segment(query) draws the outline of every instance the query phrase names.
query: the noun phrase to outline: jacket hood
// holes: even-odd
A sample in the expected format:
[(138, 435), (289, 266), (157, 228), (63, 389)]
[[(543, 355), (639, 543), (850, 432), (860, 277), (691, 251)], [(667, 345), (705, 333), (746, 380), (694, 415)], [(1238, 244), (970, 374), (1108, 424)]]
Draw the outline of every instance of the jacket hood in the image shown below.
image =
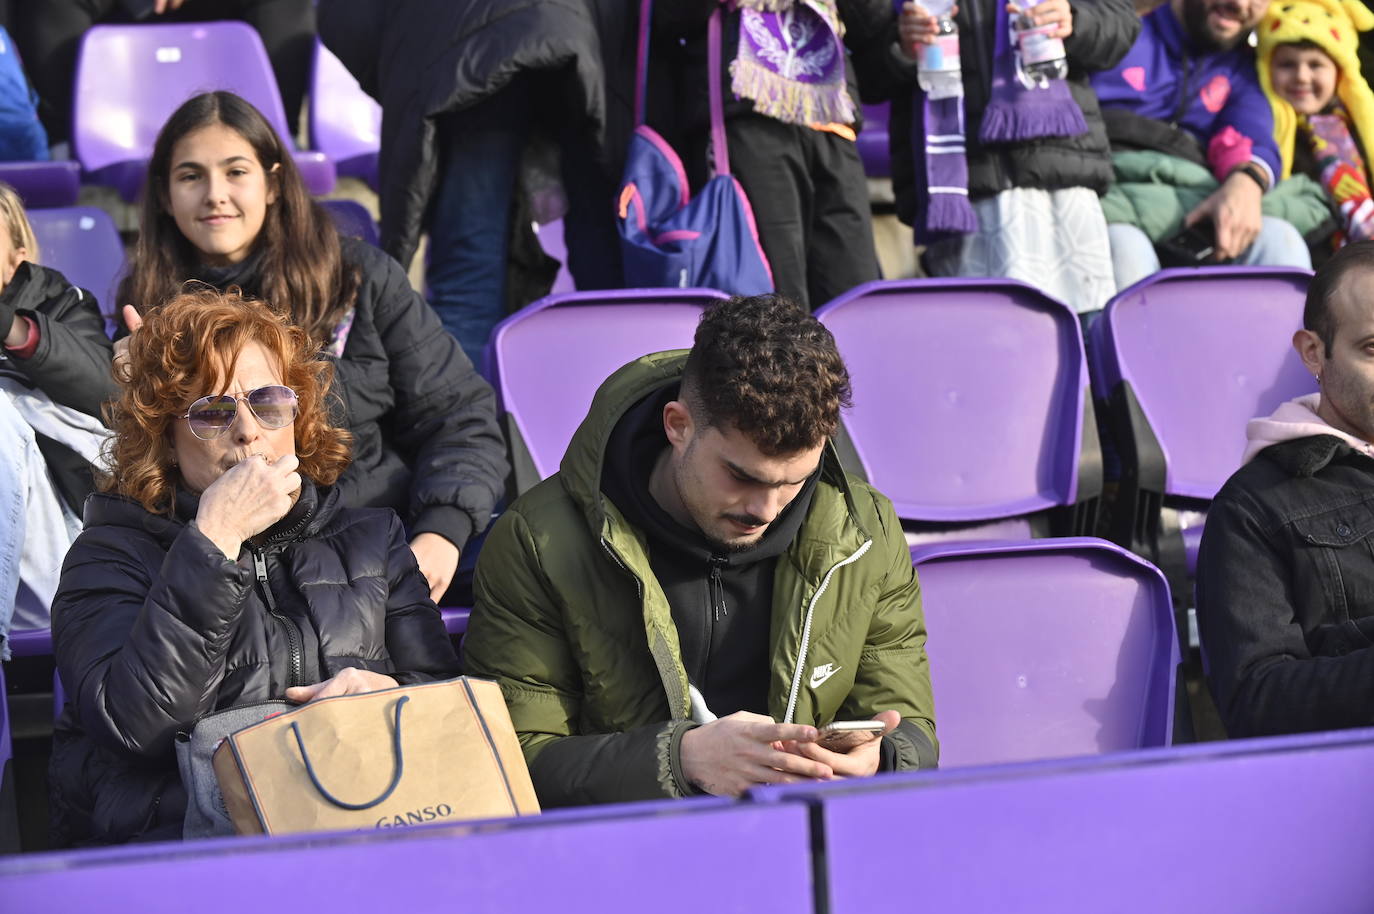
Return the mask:
[[(84, 508), (84, 527), (100, 525), (127, 527), (142, 531), (168, 546), (194, 518), (200, 497), (179, 487), (174, 497), (174, 507), (170, 515), (150, 513), (133, 499), (115, 493), (94, 493), (87, 499)], [(333, 487), (322, 487), (305, 478), (299, 498), (285, 516), (266, 531), (253, 539), (256, 544), (271, 546), (309, 538), (318, 534), (334, 517), (340, 509), (338, 491)]]
[[(641, 400), (665, 385), (680, 380), (689, 350), (670, 350), (645, 356), (618, 369), (598, 389), (586, 417), (575, 432), (561, 463), (559, 476), (565, 489), (582, 511), (593, 533), (600, 536), (606, 521), (606, 511), (601, 489), (603, 467), (611, 437), (620, 419)], [(823, 454), (819, 481), (828, 483), (839, 489), (852, 517), (856, 515), (852, 503), (852, 495), (845, 474), (832, 444), (827, 443)], [(867, 538), (867, 533), (861, 530), (862, 538)]]
[(1317, 436), (1329, 436), (1347, 444), (1350, 448), (1367, 456), (1374, 457), (1374, 445), (1331, 426), (1316, 413), (1321, 394), (1312, 393), (1281, 404), (1271, 416), (1252, 419), (1247, 424), (1247, 442), (1241, 465), (1248, 463), (1266, 448), (1279, 443)]

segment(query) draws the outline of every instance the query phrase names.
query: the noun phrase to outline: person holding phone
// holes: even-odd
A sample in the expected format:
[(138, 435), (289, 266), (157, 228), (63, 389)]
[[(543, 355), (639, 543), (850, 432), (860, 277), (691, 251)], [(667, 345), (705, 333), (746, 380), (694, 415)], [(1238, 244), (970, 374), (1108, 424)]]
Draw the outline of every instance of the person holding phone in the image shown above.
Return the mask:
[[(850, 394), (849, 376), (829, 331), (797, 302), (772, 294), (724, 301), (704, 314), (692, 350), (652, 354), (623, 367), (601, 386), (556, 475), (526, 493), (495, 523), (478, 562), (473, 616), (464, 643), (468, 673), (500, 681), (541, 802), (553, 806), (709, 794), (736, 796), (758, 784), (872, 775), (878, 771), (935, 767), (938, 750), (918, 583), (899, 520), (887, 498), (842, 469), (831, 441)], [(838, 721), (849, 723), (823, 741), (822, 729)]]

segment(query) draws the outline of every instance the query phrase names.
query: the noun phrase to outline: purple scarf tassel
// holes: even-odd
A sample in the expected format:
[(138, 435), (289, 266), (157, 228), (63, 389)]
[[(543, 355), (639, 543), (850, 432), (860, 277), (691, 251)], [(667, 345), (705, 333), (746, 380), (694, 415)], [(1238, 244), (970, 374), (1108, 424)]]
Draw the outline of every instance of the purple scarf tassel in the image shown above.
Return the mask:
[(1016, 76), (1015, 50), (1011, 47), (1010, 18), (1005, 6), (998, 4), (995, 28), (995, 47), (990, 100), (984, 112), (980, 134), (982, 142), (991, 144), (1021, 141), (1046, 136), (1076, 136), (1087, 132), (1088, 126), (1065, 81), (1057, 79), (1051, 80), (1042, 88), (1027, 89)]
[[(913, 109), (912, 148), (919, 166), (923, 163), (926, 181), (917, 187), (916, 240), (927, 245), (948, 235), (974, 233), (978, 228), (977, 216), (969, 200), (967, 189), (968, 173), (964, 141), (963, 97), (930, 100), (920, 91), (912, 94)], [(924, 209), (925, 219), (919, 218)]]

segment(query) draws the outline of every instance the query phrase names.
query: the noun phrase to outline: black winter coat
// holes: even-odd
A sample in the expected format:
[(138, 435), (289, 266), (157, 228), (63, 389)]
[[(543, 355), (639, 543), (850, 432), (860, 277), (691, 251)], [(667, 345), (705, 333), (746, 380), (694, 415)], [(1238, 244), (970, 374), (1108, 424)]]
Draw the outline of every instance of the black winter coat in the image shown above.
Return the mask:
[[(503, 493), (507, 468), (504, 443), (496, 420), (495, 395), (408, 280), (399, 263), (369, 244), (343, 237), (343, 259), (361, 273), (355, 312), (332, 389), (342, 404), (336, 423), (352, 432), (352, 462), (337, 484), (342, 503), (351, 507), (373, 506), (394, 508), (404, 519), (410, 536), (435, 531), (462, 549), (471, 535), (485, 529), (497, 500)], [(257, 294), (252, 278), (241, 283), (246, 293)]]
[[(173, 738), (206, 713), (281, 697), (289, 686), (323, 681), (349, 666), (391, 675), (404, 685), (457, 675), (457, 658), (396, 516), (389, 510), (341, 508), (337, 490), (318, 488), (308, 481), (288, 516), (243, 548), (237, 562), (231, 562), (192, 524), (198, 499), (180, 491), (172, 517), (150, 514), (137, 504), (117, 496), (97, 493), (86, 503), (85, 528), (68, 553), (53, 606), (54, 648), (68, 703), (57, 723), (49, 774), (54, 837), (61, 844), (112, 843), (136, 838), (179, 838), (186, 800), (176, 768)], [(259, 559), (267, 580), (254, 573)]]
[[(27, 359), (16, 358), (0, 347), (0, 376), (13, 378), (30, 387), (42, 390), (56, 403), (103, 420), (100, 407), (117, 392), (111, 368), (112, 346), (96, 299), (90, 293), (72, 285), (60, 272), (25, 261), (18, 266), (10, 282), (0, 291), (0, 314), (7, 318), (16, 313), (34, 320), (40, 338), (34, 353)], [(39, 434), (36, 439), (58, 490), (77, 513), (93, 486), (90, 467), (83, 457), (60, 443)], [(7, 332), (10, 320), (0, 320)]]
[[(1088, 125), (1088, 132), (1075, 137), (1051, 137), (987, 147), (978, 141), (984, 111), (991, 97), (995, 10), (1000, 0), (970, 0), (959, 3), (958, 23), (965, 95), (966, 140), (970, 198), (977, 200), (1014, 188), (1060, 189), (1081, 186), (1103, 193), (1112, 181), (1111, 151), (1098, 100), (1089, 80), (1093, 72), (1113, 67), (1131, 49), (1141, 25), (1130, 0), (1073, 0), (1073, 34), (1064, 41), (1069, 66), (1068, 86)], [(915, 174), (912, 144), (912, 98), (921, 95), (912, 69), (905, 92), (889, 84), (892, 100), (889, 124), (893, 187), (899, 219), (910, 225), (915, 217), (916, 186), (925, 184), (925, 174)]]
[(384, 109), (379, 166), (382, 248), (406, 265), (414, 255), (440, 175), (436, 117), (472, 106), (503, 88), (519, 73), (547, 71), (552, 77), (540, 86), (548, 93), (548, 110), (565, 115), (599, 137), (603, 120), (604, 100), (597, 33), (584, 0), (322, 0), (317, 11), (320, 37)]
[(1321, 435), (1271, 445), (1229, 479), (1209, 509), (1198, 562), (1197, 609), (1210, 686), (1230, 737), (1245, 737), (1374, 725), (1374, 462), (1334, 436)]

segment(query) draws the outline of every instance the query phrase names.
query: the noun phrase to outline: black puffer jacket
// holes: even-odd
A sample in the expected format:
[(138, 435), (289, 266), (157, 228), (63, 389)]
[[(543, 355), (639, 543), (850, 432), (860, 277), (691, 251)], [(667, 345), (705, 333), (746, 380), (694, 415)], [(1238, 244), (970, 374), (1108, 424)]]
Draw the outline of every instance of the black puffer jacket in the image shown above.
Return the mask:
[[(472, 535), (484, 529), (502, 492), (507, 468), (505, 448), (495, 416), (495, 395), (408, 280), (399, 263), (369, 244), (341, 238), (344, 259), (361, 273), (355, 313), (332, 388), (343, 407), (335, 422), (352, 432), (352, 462), (336, 485), (345, 506), (390, 506), (404, 518), (410, 537), (422, 532), (437, 532), (461, 549)], [(248, 294), (259, 294), (251, 277), (240, 283)]]
[[(1098, 101), (1089, 79), (1091, 73), (1114, 66), (1130, 50), (1141, 26), (1130, 0), (1072, 0), (1073, 34), (1064, 41), (1070, 67), (1067, 83), (1090, 129), (1077, 137), (1050, 137), (988, 147), (978, 141), (983, 112), (990, 100), (995, 12), (999, 0), (970, 0), (959, 3), (958, 23), (965, 95), (966, 138), (970, 197), (977, 200), (1013, 188), (1059, 189), (1083, 185), (1102, 194), (1112, 182), (1110, 148)], [(889, 122), (893, 186), (899, 218), (910, 225), (915, 217), (915, 189), (926, 182), (924, 173), (917, 175), (913, 167), (912, 130), (912, 96), (920, 96), (912, 69), (906, 91), (894, 91)]]
[(25, 261), (18, 266), (12, 279), (0, 292), (0, 311), (14, 311), (33, 320), (37, 324), (40, 340), (32, 357), (17, 360), (0, 348), (0, 374), (15, 377), (42, 390), (56, 402), (86, 414), (99, 417), (101, 405), (116, 392), (111, 370), (112, 348), (97, 301), (90, 293), (74, 286), (58, 271)]
[(599, 137), (603, 120), (604, 100), (597, 34), (584, 0), (324, 0), (317, 9), (320, 37), (384, 109), (379, 167), (382, 247), (402, 263), (409, 263), (417, 248), (428, 205), (440, 180), (436, 117), (469, 107), (497, 92), (521, 72), (547, 72), (552, 77), (540, 86), (549, 111), (567, 117)]
[[(18, 266), (10, 282), (0, 291), (0, 316), (16, 313), (34, 320), (39, 332), (38, 346), (28, 359), (17, 358), (0, 347), (0, 376), (13, 378), (30, 387), (41, 390), (56, 403), (101, 419), (101, 405), (115, 394), (116, 388), (111, 368), (112, 348), (98, 304), (90, 292), (74, 287), (60, 272), (25, 261)], [(76, 511), (93, 486), (90, 468), (84, 457), (62, 444), (39, 434), (36, 440), (59, 492)]]
[(1335, 436), (1319, 435), (1273, 444), (1230, 478), (1211, 505), (1199, 555), (1197, 579), (1198, 622), (1206, 655), (1209, 684), (1230, 737), (1246, 737), (1374, 725), (1374, 482), (1374, 461)]
[(288, 686), (319, 682), (350, 666), (390, 675), (405, 684), (457, 675), (457, 659), (395, 514), (388, 510), (341, 508), (337, 492), (307, 482), (294, 509), (230, 561), (193, 525), (197, 498), (179, 492), (173, 517), (154, 515), (120, 496), (97, 494), (87, 502), (84, 530), (67, 555), (53, 607), (54, 651), (69, 701), (56, 727), (49, 775), (54, 836), (62, 844), (121, 842), (136, 838), (178, 838), (186, 801), (176, 769), (173, 738), (201, 716), (225, 708), (283, 697)]

